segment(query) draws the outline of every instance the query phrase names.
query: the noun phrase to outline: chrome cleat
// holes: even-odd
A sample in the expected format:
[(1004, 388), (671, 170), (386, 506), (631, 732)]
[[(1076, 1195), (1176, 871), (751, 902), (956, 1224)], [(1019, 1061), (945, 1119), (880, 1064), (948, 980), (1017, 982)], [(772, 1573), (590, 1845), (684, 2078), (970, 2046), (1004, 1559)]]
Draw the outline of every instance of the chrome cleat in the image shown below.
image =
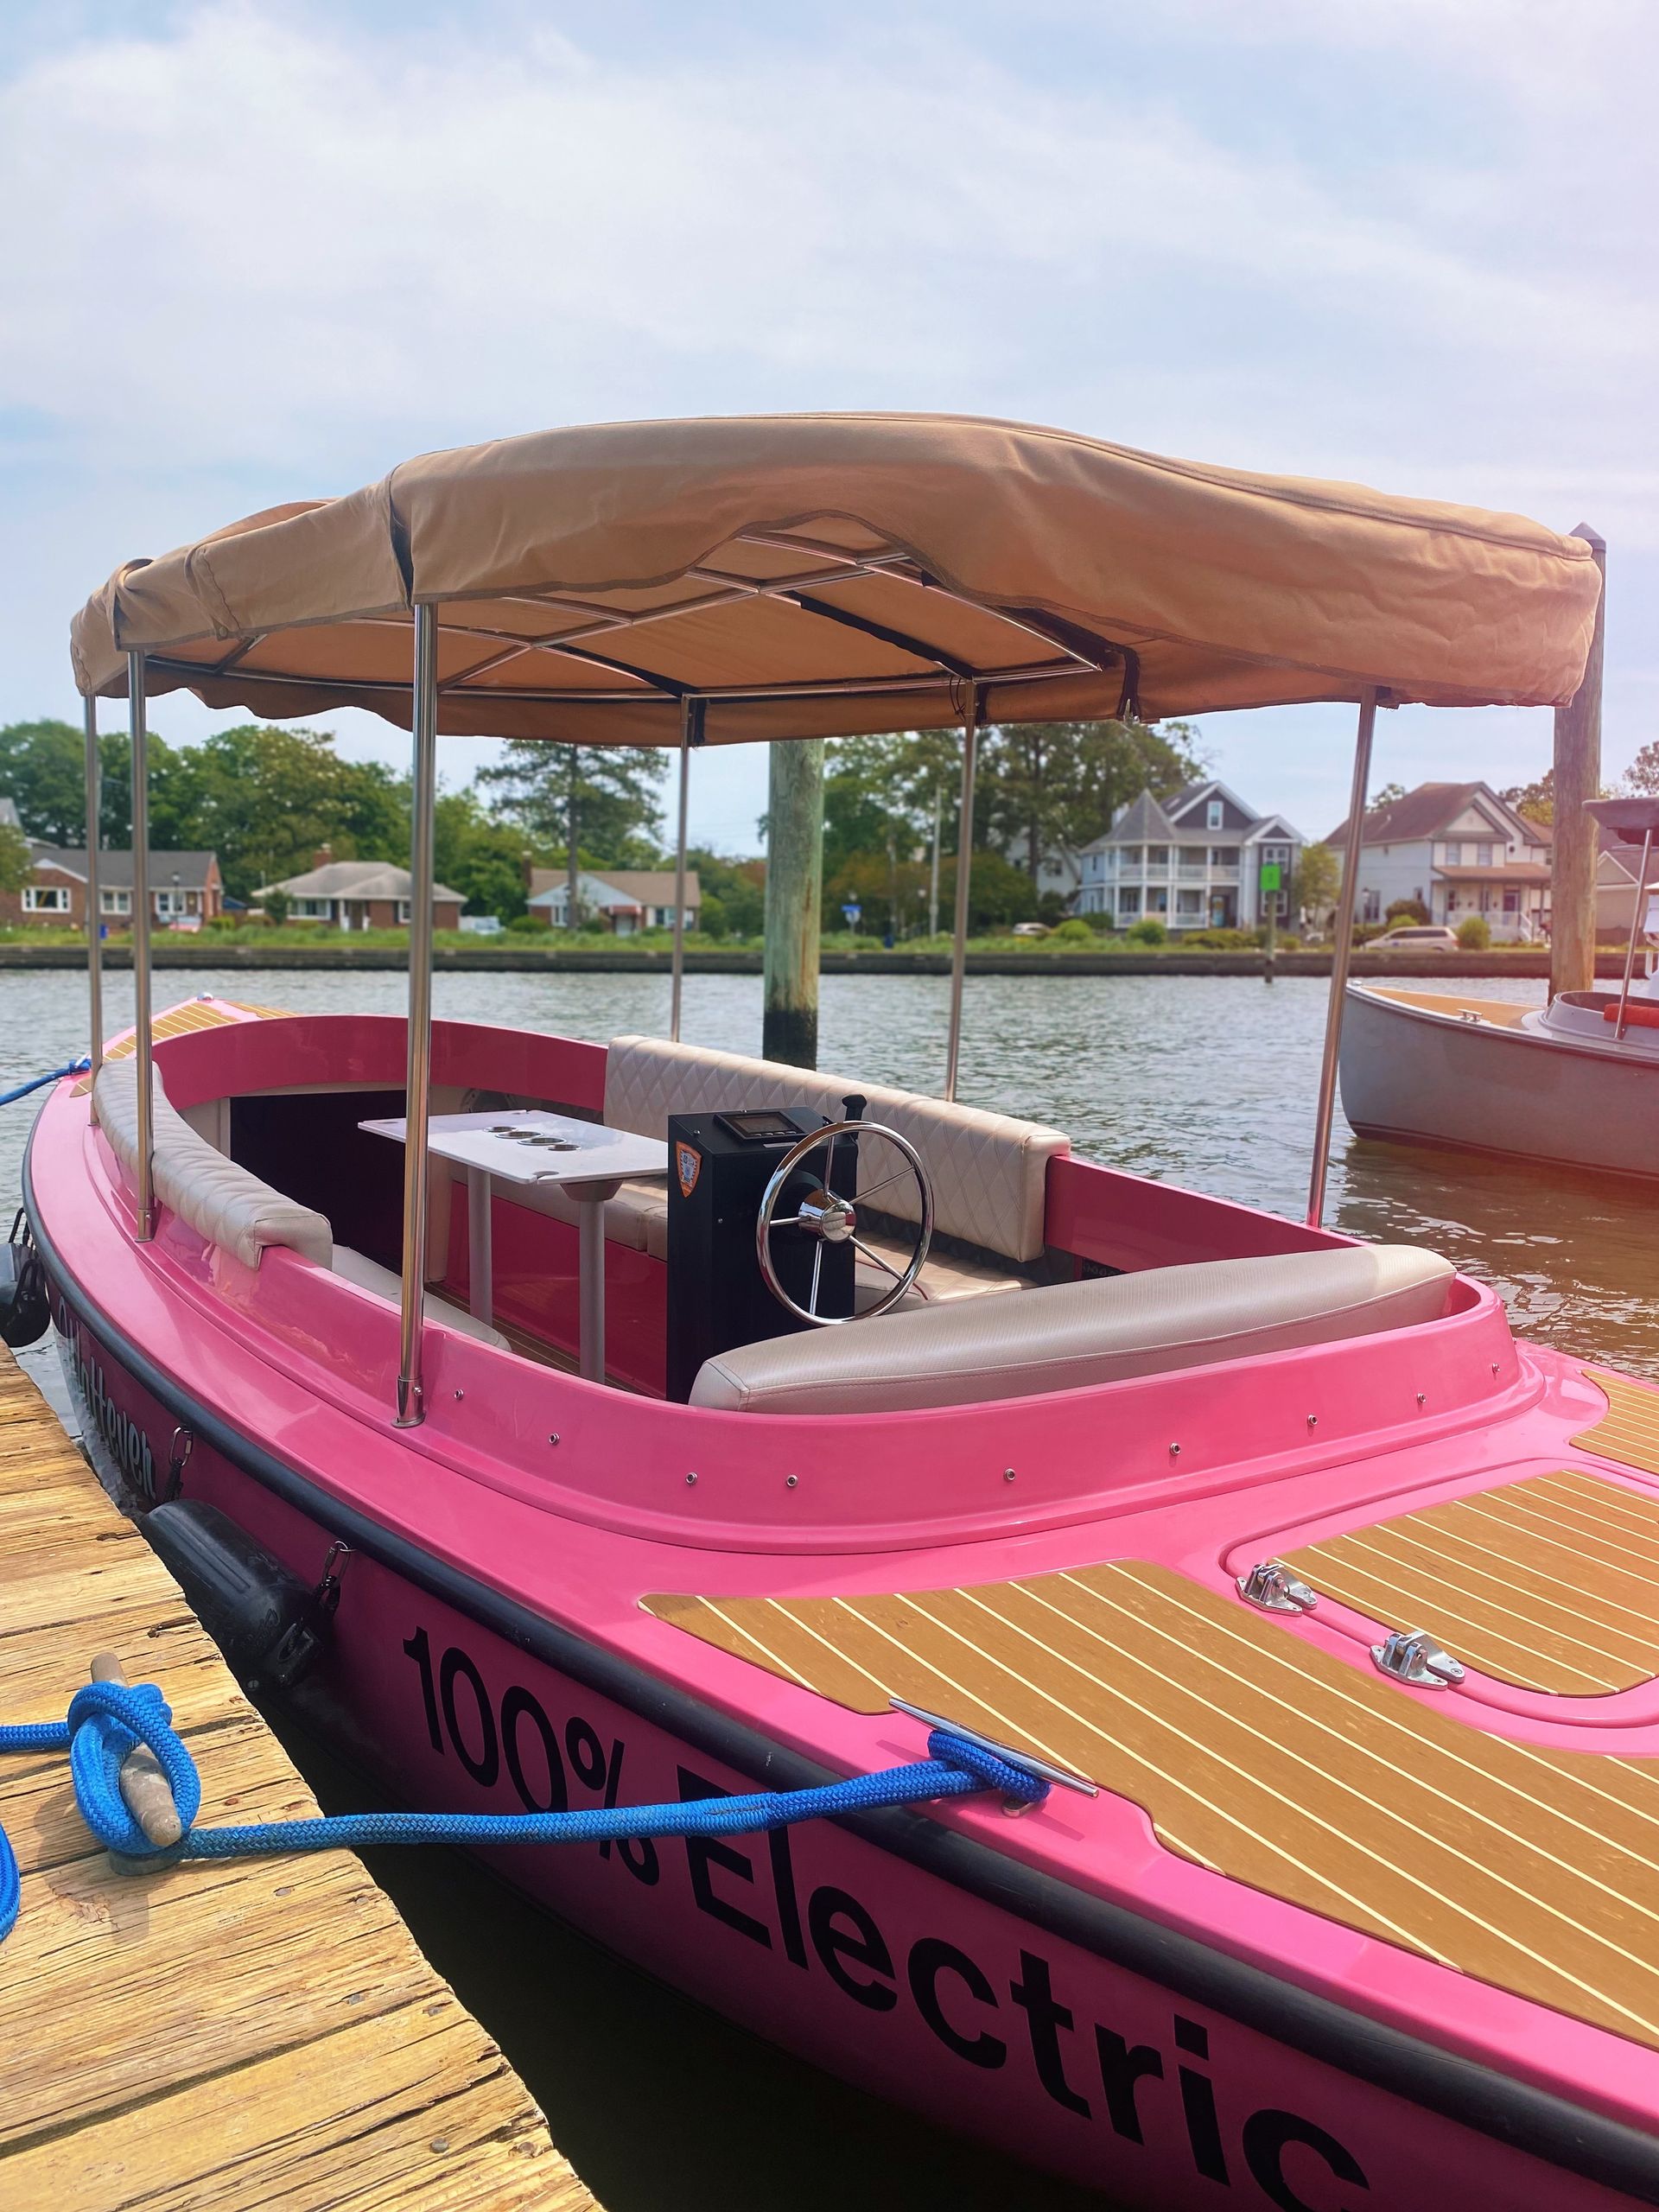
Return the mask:
[(1256, 1563), (1247, 1573), (1236, 1579), (1236, 1586), (1243, 1600), (1262, 1610), (1281, 1613), (1304, 1613), (1313, 1610), (1318, 1603), (1317, 1592), (1298, 1578), (1282, 1560), (1271, 1559)]

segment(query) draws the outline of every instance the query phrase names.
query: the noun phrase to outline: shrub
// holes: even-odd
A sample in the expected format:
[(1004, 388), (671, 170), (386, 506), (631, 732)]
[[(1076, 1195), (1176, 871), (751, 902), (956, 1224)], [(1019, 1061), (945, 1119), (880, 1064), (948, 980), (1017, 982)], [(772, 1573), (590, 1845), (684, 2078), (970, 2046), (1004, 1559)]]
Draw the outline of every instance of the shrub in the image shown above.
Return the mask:
[(1491, 940), (1490, 925), (1483, 915), (1473, 914), (1467, 917), (1458, 925), (1457, 935), (1459, 945), (1467, 951), (1484, 951), (1490, 949)]
[(1402, 924), (1427, 925), (1430, 920), (1429, 913), (1422, 901), (1414, 898), (1402, 898), (1392, 902), (1386, 910), (1384, 919), (1388, 926)]
[(1072, 946), (1086, 946), (1091, 944), (1095, 933), (1084, 918), (1073, 917), (1058, 923), (1052, 931), (1049, 940), (1051, 944)]
[(540, 917), (526, 912), (515, 917), (505, 923), (505, 932), (523, 937), (546, 937), (550, 942), (555, 936), (563, 936), (568, 933), (550, 931)]
[(1163, 945), (1167, 940), (1167, 931), (1164, 924), (1154, 917), (1143, 917), (1130, 925), (1125, 932), (1126, 938), (1130, 943), (1149, 946)]
[(1219, 926), (1183, 933), (1180, 942), (1185, 945), (1219, 950), (1247, 950), (1255, 948), (1262, 940), (1262, 932)]

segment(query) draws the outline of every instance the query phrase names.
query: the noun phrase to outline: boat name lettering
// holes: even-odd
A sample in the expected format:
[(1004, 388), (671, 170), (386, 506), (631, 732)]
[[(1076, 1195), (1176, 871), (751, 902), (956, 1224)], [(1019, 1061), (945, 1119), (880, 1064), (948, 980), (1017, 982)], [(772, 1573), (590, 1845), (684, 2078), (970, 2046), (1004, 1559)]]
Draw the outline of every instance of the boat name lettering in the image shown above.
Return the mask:
[(109, 1394), (102, 1369), (88, 1349), (89, 1340), (83, 1330), (76, 1341), (76, 1370), (81, 1392), (101, 1438), (123, 1472), (145, 1498), (153, 1502), (156, 1497), (155, 1463), (151, 1446), (144, 1432)]
[[(1226, 2141), (1211, 2073), (1208, 2030), (1179, 2013), (1173, 2017), (1169, 2054), (1152, 2044), (1132, 2044), (1099, 2023), (1079, 2033), (1074, 2012), (1056, 1993), (1051, 1962), (1025, 1948), (1006, 1995), (1024, 2027), (1016, 2034), (991, 1977), (969, 1953), (941, 1936), (919, 1936), (899, 1961), (872, 1910), (844, 1887), (823, 1883), (801, 1897), (787, 1827), (742, 1840), (697, 1835), (683, 1839), (692, 1904), (738, 1936), (809, 1972), (816, 1965), (844, 1998), (874, 2013), (893, 2012), (906, 1996), (937, 2043), (960, 2062), (988, 2071), (1007, 2065), (1012, 2044), (1024, 2044), (1041, 2088), (1053, 2103), (1087, 2120), (1103, 2117), (1120, 2141), (1143, 2145), (1146, 2127), (1184, 2126), (1195, 2172), (1229, 2189), (1247, 2177), (1277, 2212), (1351, 2212), (1330, 2183), (1367, 2191), (1369, 2182), (1353, 2153), (1327, 2129), (1289, 2110), (1265, 2107), (1243, 2119), (1235, 2148)], [(532, 1690), (514, 1682), (495, 1705), (476, 1662), (454, 1645), (435, 1658), (429, 1632), (421, 1627), (401, 1647), (418, 1671), (425, 1731), (433, 1751), (454, 1758), (480, 1789), (495, 1786), (503, 1770), (527, 1809), (567, 1810), (569, 1775), (607, 1807), (619, 1802), (626, 1747), (620, 1737), (608, 1744), (584, 1717), (572, 1715), (560, 1732)], [(651, 1840), (632, 1839), (616, 1847), (629, 1872), (648, 1885), (658, 1883), (662, 1865)], [(687, 1802), (730, 1794), (719, 1783), (680, 1764), (677, 1795)], [(1162, 2082), (1161, 2098), (1142, 2094)]]

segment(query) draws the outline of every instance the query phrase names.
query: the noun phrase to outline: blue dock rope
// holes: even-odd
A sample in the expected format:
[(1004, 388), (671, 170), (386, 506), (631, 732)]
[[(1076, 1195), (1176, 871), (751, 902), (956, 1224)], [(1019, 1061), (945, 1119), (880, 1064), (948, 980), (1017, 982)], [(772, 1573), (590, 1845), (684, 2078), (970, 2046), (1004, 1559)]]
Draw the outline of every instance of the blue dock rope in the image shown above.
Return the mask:
[[(202, 1790), (194, 1759), (171, 1724), (172, 1715), (156, 1685), (103, 1682), (84, 1686), (72, 1699), (66, 1720), (0, 1726), (0, 1753), (67, 1750), (77, 1804), (88, 1827), (125, 1872), (138, 1872), (175, 1861), (428, 1843), (489, 1845), (582, 1843), (644, 1837), (742, 1834), (854, 1813), (995, 1791), (1026, 1805), (1042, 1802), (1050, 1784), (973, 1742), (937, 1728), (929, 1733), (927, 1759), (810, 1789), (581, 1811), (497, 1814), (384, 1812), (197, 1829)], [(120, 1766), (138, 1742), (149, 1746), (168, 1780), (184, 1834), (171, 1847), (153, 1847), (130, 1814), (119, 1790)], [(0, 1942), (10, 1932), (19, 1910), (19, 1879), (15, 1853), (0, 1828)]]
[(30, 1079), (0, 1095), (0, 1106), (10, 1104), (35, 1090), (54, 1083), (67, 1077), (90, 1071), (91, 1063), (89, 1057), (82, 1057), (46, 1074)]

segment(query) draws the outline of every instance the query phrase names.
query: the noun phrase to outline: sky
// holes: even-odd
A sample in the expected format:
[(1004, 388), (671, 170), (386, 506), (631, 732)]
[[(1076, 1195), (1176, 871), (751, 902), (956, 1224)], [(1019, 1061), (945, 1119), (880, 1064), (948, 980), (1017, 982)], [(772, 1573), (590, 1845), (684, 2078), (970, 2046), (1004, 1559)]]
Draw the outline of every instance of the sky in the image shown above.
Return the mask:
[[(781, 10), (772, 1), (332, 0), (329, 6), (0, 1), (0, 721), (79, 714), (66, 656), (69, 615), (121, 560), (159, 552), (277, 500), (349, 492), (416, 452), (575, 421), (822, 409), (938, 409), (1047, 423), (1155, 451), (1520, 512), (1566, 531), (1587, 520), (1610, 545), (1604, 762), (1611, 780), (1659, 728), (1659, 450), (1656, 450), (1659, 140), (1651, 125), (1659, 8), (1640, 0), (876, 0)], [(1351, 708), (1204, 717), (1211, 765), (1248, 800), (1323, 836), (1346, 811)], [(1410, 709), (1380, 718), (1374, 780), (1529, 779), (1549, 761), (1548, 711)], [(694, 773), (692, 839), (732, 853), (756, 850), (765, 752), (745, 747), (702, 756)], [(408, 740), (370, 716), (332, 717), (343, 752), (404, 764)], [(184, 743), (226, 721), (180, 693), (156, 702), (153, 726)], [(446, 778), (461, 782), (494, 751), (488, 741), (443, 741)]]

